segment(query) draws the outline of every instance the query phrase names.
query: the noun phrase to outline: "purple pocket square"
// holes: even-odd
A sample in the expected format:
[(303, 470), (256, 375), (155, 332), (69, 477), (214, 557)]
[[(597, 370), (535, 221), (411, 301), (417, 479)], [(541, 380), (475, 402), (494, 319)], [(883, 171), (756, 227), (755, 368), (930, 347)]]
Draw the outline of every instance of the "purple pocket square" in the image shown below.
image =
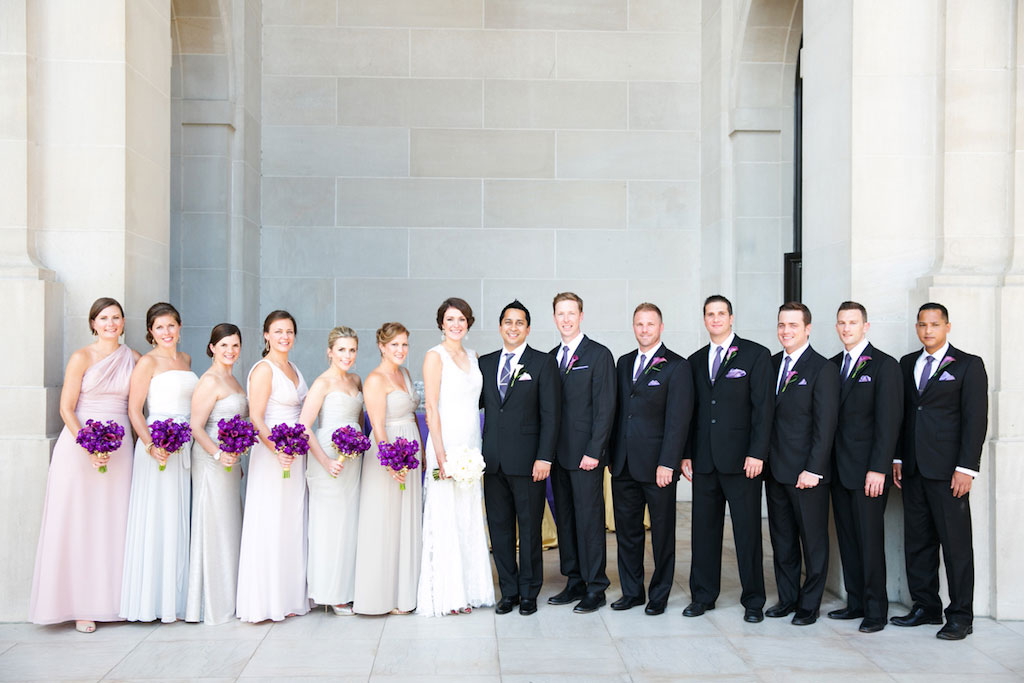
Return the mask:
[(866, 375), (862, 375), (858, 380), (858, 383), (870, 383), (872, 380), (871, 376)]
[(739, 368), (729, 369), (725, 377), (728, 378), (740, 378), (745, 377), (747, 373), (742, 369)]
[(648, 382), (648, 386), (659, 386), (662, 384), (656, 379), (652, 379), (652, 380)]
[(797, 386), (806, 386), (807, 384), (807, 383), (806, 379), (801, 379)]
[(939, 377), (939, 381), (954, 381), (955, 379), (956, 378), (946, 371), (944, 371), (942, 375)]

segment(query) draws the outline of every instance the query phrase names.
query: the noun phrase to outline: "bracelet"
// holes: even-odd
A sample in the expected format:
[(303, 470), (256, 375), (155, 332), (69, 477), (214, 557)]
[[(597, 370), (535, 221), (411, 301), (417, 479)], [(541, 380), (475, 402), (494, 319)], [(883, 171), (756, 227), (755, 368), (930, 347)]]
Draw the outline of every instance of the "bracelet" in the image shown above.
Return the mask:
[(155, 443), (151, 441), (150, 443), (146, 445), (145, 449), (147, 453), (151, 454), (152, 453), (152, 449)]
[(218, 449), (212, 456), (215, 461), (220, 461), (220, 460), (222, 456), (222, 451)]

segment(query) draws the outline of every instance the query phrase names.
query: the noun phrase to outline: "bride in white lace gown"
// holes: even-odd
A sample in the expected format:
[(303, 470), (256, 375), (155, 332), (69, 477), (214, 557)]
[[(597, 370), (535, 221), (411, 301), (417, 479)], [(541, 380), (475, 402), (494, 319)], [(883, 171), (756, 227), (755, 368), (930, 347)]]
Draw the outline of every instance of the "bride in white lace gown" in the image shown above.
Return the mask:
[(439, 468), (443, 471), (446, 453), (461, 447), (481, 448), (479, 402), (482, 380), (475, 353), (462, 347), (461, 341), (473, 323), (472, 310), (464, 300), (452, 298), (445, 301), (438, 310), (438, 324), (444, 334), (444, 342), (428, 351), (424, 363), (427, 422), (430, 432), (426, 447), (421, 574), (418, 587), (417, 613), (431, 617), (468, 611), (470, 607), (494, 605), (494, 588), (482, 511), (482, 488), (479, 481), (471, 486), (458, 485), (450, 478), (433, 479), (433, 470)]

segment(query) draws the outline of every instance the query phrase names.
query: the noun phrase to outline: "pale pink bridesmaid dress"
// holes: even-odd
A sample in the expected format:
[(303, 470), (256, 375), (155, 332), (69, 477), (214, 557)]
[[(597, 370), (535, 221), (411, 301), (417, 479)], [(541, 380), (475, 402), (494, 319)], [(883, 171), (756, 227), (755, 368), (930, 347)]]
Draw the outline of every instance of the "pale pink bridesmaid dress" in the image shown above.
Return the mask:
[(85, 371), (75, 412), (82, 426), (89, 419), (118, 422), (125, 430), (126, 435), (119, 449), (111, 454), (106, 474), (93, 469), (88, 453), (78, 445), (68, 428), (64, 427), (55, 446), (50, 465), (29, 610), (29, 620), (40, 625), (76, 620), (120, 621), (119, 615), (125, 542), (133, 460), (131, 432), (127, 409), (130, 378), (135, 362), (132, 351), (123, 344), (114, 352)]

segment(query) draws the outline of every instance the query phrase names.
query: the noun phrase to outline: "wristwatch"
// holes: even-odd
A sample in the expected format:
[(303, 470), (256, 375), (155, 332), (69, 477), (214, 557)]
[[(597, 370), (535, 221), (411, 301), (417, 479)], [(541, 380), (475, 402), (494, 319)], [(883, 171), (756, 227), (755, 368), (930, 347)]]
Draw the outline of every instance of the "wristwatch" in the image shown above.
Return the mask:
[(215, 461), (220, 461), (222, 454), (221, 450), (217, 450), (212, 456)]

